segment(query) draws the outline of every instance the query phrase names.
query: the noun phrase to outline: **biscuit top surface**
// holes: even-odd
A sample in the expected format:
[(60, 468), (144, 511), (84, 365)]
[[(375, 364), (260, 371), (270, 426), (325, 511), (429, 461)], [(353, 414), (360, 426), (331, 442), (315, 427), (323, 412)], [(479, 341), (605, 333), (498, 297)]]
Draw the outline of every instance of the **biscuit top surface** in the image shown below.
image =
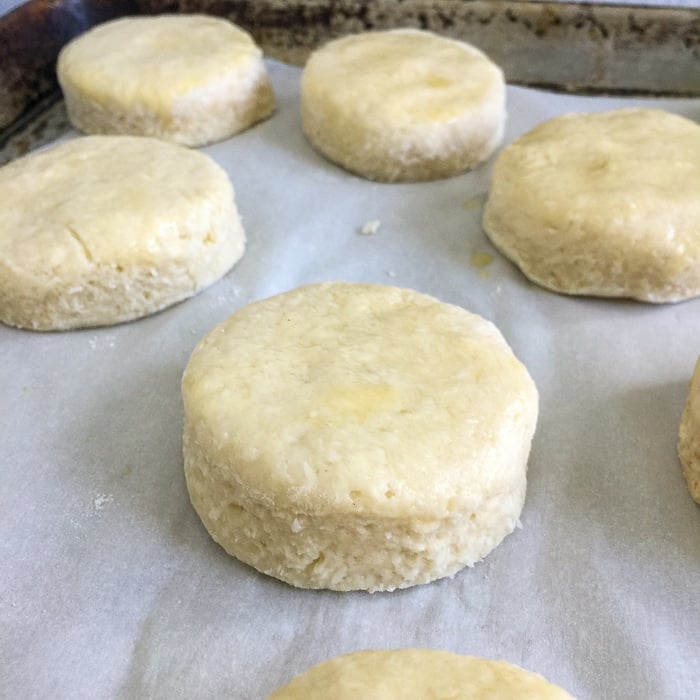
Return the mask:
[(0, 260), (35, 273), (42, 271), (58, 276), (95, 264), (119, 265), (123, 263), (157, 266), (159, 254), (166, 246), (171, 256), (186, 255), (192, 243), (191, 231), (211, 225), (207, 221), (233, 198), (233, 190), (225, 172), (208, 157), (195, 151), (154, 139), (122, 136), (88, 136), (76, 139), (18, 160), (0, 168), (0, 200), (9, 204), (0, 208)]
[(455, 120), (484, 100), (503, 93), (502, 71), (479, 50), (467, 44), (418, 30), (401, 29), (353, 35), (331, 42), (312, 54), (305, 67), (302, 79), (302, 89), (307, 96), (330, 101), (337, 107), (339, 114), (361, 112), (372, 116), (379, 126), (383, 123), (390, 123), (395, 127), (405, 124), (430, 122), (443, 123)]
[(310, 669), (270, 696), (268, 700), (311, 700), (331, 698), (335, 700), (353, 700), (370, 697), (374, 700), (511, 700), (572, 700), (570, 695), (538, 675), (503, 661), (494, 661), (428, 649), (361, 651), (334, 658)]
[(528, 216), (553, 229), (567, 229), (574, 222), (593, 238), (597, 235), (608, 239), (618, 232), (625, 240), (658, 246), (660, 253), (676, 256), (678, 265), (683, 266), (683, 255), (700, 255), (700, 126), (685, 118), (658, 109), (622, 109), (608, 112), (564, 115), (544, 122), (508, 146), (497, 159), (493, 179), (493, 195), (507, 195), (508, 206), (519, 216)]
[(261, 59), (261, 51), (247, 33), (226, 20), (202, 15), (169, 15), (154, 17), (129, 17), (101, 24), (69, 43), (60, 53), (57, 66), (59, 81), (73, 85), (94, 99), (102, 101), (116, 95), (123, 101), (139, 102), (154, 108), (166, 107), (174, 97), (182, 96), (199, 87), (226, 77), (233, 71), (243, 71)]
[(379, 285), (329, 283), (311, 285), (244, 307), (206, 336), (194, 351), (182, 380), (186, 417), (200, 446), (206, 444), (211, 459), (231, 470), (231, 476), (255, 497), (290, 503), (303, 512), (359, 511), (365, 506), (374, 513), (441, 516), (510, 489), (523, 480), (522, 444), (529, 441), (537, 415), (537, 392), (524, 366), (517, 360), (496, 328), (479, 316), (412, 291)]

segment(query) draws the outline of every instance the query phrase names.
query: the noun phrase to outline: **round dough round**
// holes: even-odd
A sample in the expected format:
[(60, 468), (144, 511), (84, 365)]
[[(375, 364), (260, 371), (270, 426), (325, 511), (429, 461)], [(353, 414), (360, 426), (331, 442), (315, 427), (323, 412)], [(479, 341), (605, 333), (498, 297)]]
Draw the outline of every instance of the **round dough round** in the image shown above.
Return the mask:
[(679, 433), (678, 452), (690, 495), (696, 503), (700, 504), (700, 358), (695, 367), (686, 404), (682, 415)]
[(242, 308), (204, 338), (194, 351), (183, 377), (185, 470), (191, 501), (211, 535), (226, 551), (264, 573), (304, 588), (394, 590), (448, 576), (484, 557), (516, 526), (526, 493), (526, 464), (537, 415), (537, 392), (531, 379), (495, 327), (480, 317), (413, 291), (378, 285), (328, 283), (305, 286)]
[(652, 303), (673, 302), (700, 295), (700, 126), (682, 117), (654, 109), (625, 109), (599, 113), (562, 115), (540, 125), (504, 149), (496, 161), (483, 223), (490, 240), (532, 280), (554, 291), (572, 294), (633, 298)]
[(311, 144), (323, 155), (350, 171), (372, 180), (387, 181), (421, 181), (452, 176), (485, 161), (501, 141), (505, 119), (505, 87), (502, 71), (481, 52), (468, 44), (419, 30), (402, 29), (354, 35), (331, 42), (312, 54), (303, 71), (301, 91), (301, 110), (303, 130)]
[(130, 134), (156, 137), (189, 146), (198, 146), (228, 138), (270, 115), (274, 109), (274, 98), (260, 50), (248, 34), (226, 20), (202, 15), (164, 15), (155, 17), (129, 17), (101, 24), (69, 43), (59, 54), (57, 72), (71, 123), (82, 132), (98, 134)]
[(92, 136), (76, 139), (43, 152), (27, 156), (0, 168), (0, 200), (13, 205), (0, 207), (0, 321), (10, 325), (39, 330), (54, 330), (113, 324), (147, 315), (188, 297), (222, 277), (243, 254), (245, 239), (234, 200), (233, 188), (225, 172), (209, 156), (155, 139), (121, 136)]
[(539, 675), (504, 661), (495, 661), (437, 650), (409, 649), (359, 651), (334, 658), (313, 667), (270, 695), (268, 700), (351, 700), (365, 699), (380, 700), (423, 700), (442, 698), (453, 700), (573, 700), (567, 692), (551, 684)]

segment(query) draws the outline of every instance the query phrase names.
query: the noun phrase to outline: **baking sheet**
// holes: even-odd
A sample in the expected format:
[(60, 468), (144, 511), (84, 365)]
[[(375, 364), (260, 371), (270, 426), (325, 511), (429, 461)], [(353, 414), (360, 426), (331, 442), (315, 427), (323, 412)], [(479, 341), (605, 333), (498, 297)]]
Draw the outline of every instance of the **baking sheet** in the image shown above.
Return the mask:
[(333, 0), (107, 0), (30, 0), (14, 11), (0, 17), (0, 163), (6, 154), (3, 144), (29, 121), (36, 125), (36, 117), (59, 92), (54, 69), (59, 50), (66, 42), (94, 25), (119, 16), (181, 12), (201, 12), (225, 17), (249, 31), (268, 57), (302, 66), (311, 51), (329, 40), (351, 33), (409, 27), (424, 29), (474, 44), (498, 63), (510, 83), (574, 92), (659, 96), (700, 96), (700, 9), (658, 5), (621, 5), (593, 2), (543, 2), (539, 0), (434, 0), (339, 2)]
[[(490, 164), (464, 176), (431, 183), (392, 185), (371, 183), (349, 175), (314, 153), (300, 134), (297, 68), (269, 63), (280, 107), (272, 119), (225, 143), (204, 149), (230, 172), (249, 241), (245, 257), (224, 279), (194, 298), (152, 317), (115, 327), (60, 333), (37, 333), (0, 327), (0, 696), (11, 698), (261, 698), (308, 666), (338, 654), (358, 649), (421, 646), (508, 660), (542, 674), (580, 698), (688, 698), (700, 696), (700, 509), (689, 499), (676, 454), (677, 431), (689, 379), (700, 348), (700, 299), (667, 306), (560, 296), (535, 287), (491, 247), (480, 228), (481, 205), (489, 184)], [(531, 455), (523, 524), (482, 562), (450, 579), (402, 591), (376, 594), (297, 590), (262, 575), (226, 555), (208, 536), (188, 502), (182, 469), (180, 378), (190, 353), (201, 335), (242, 305), (303, 283), (323, 280), (359, 280), (407, 286), (462, 306), (495, 322), (538, 384), (542, 409)], [(509, 87), (506, 142), (545, 119), (563, 112), (652, 104), (700, 119), (700, 100), (589, 99)], [(360, 235), (360, 227), (373, 219), (382, 222), (375, 235)]]

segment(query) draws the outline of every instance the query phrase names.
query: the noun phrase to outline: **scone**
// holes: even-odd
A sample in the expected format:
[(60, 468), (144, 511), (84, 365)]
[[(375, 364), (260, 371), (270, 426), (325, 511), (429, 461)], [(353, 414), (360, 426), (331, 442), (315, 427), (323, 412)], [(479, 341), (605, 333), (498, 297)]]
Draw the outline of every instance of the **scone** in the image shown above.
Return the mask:
[(486, 556), (517, 525), (526, 490), (526, 465), (539, 404), (534, 384), (497, 329), (481, 317), (413, 291), (378, 285), (326, 283), (310, 285), (249, 305), (215, 328), (194, 350), (183, 377), (185, 473), (191, 501), (210, 534), (229, 553), (262, 572), (299, 587), (378, 591), (407, 587), (451, 575)]
[(101, 24), (69, 43), (59, 54), (57, 72), (71, 123), (81, 131), (94, 134), (126, 134), (156, 137), (189, 146), (199, 146), (228, 138), (270, 115), (274, 108), (274, 97), (260, 50), (246, 32), (224, 19), (201, 15), (163, 15), (155, 17), (129, 17)]
[(417, 181), (449, 177), (476, 166), (489, 157), (501, 140), (505, 121), (505, 87), (502, 71), (480, 51), (465, 43), (441, 37), (426, 31), (401, 29), (355, 35), (332, 41), (311, 55), (303, 71), (301, 90), (301, 111), (303, 131), (313, 147), (326, 157), (350, 171), (369, 179), (381, 181)]
[(437, 650), (408, 648), (391, 650), (365, 650), (336, 657), (313, 667), (270, 695), (267, 700), (448, 700), (572, 700), (572, 696), (548, 682), (541, 676), (504, 661), (495, 661)]
[(688, 487), (691, 496), (696, 503), (700, 504), (700, 358), (696, 364), (690, 387), (689, 395), (682, 415), (679, 433), (678, 451), (684, 474)]
[(0, 321), (10, 325), (39, 330), (54, 330), (113, 324), (145, 316), (195, 294), (224, 275), (243, 254), (245, 239), (234, 200), (233, 188), (225, 172), (209, 156), (155, 139), (121, 136), (92, 136), (76, 139), (40, 153), (30, 155), (0, 168), (0, 200), (8, 205), (0, 207)]
[(561, 293), (613, 297), (627, 297), (651, 303), (674, 302), (700, 295), (700, 126), (685, 118), (655, 109), (624, 109), (600, 113), (563, 115), (541, 124), (504, 149), (497, 159), (483, 221), (484, 229), (495, 246), (519, 266), (523, 273), (537, 284)]

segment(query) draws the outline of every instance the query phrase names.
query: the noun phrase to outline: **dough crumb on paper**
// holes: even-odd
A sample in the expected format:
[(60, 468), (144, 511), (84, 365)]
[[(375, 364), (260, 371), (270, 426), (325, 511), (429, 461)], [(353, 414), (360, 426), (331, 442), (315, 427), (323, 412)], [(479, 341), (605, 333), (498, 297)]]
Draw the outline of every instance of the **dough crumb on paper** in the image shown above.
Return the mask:
[(361, 227), (358, 232), (360, 235), (367, 236), (373, 235), (377, 233), (381, 225), (381, 220), (369, 220)]

